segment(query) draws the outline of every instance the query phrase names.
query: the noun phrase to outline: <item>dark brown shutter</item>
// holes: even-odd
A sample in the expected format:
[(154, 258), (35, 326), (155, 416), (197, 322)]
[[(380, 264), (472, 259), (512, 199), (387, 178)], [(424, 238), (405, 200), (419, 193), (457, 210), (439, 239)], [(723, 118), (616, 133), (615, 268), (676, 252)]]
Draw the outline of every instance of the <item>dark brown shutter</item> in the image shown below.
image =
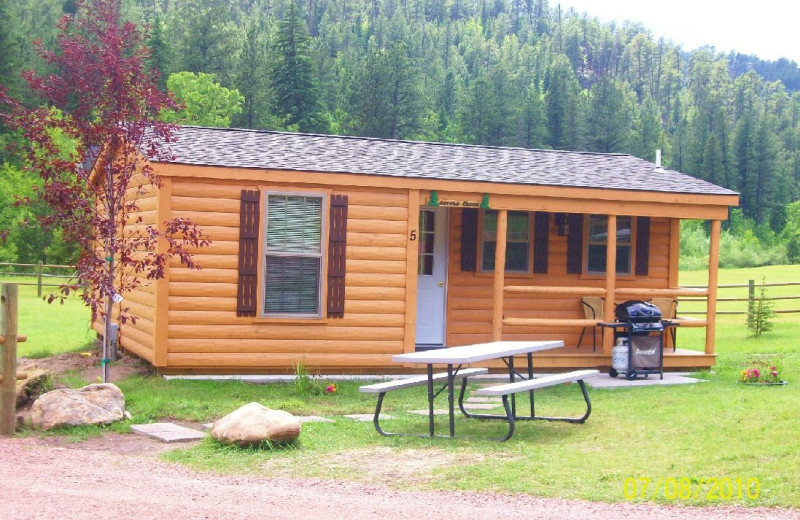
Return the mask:
[(240, 217), (239, 250), (238, 282), (237, 293), (237, 316), (256, 316), (257, 294), (258, 256), (258, 241), (260, 210), (260, 191), (242, 190), (241, 194)]
[(638, 217), (636, 225), (636, 245), (635, 274), (638, 276), (647, 276), (649, 271), (649, 252), (650, 230), (650, 217)]
[(348, 201), (348, 195), (331, 195), (330, 202), (329, 237), (328, 258), (327, 293), (327, 314), (329, 318), (344, 318), (346, 258), (346, 244)]
[(548, 271), (548, 253), (549, 249), (548, 244), (549, 238), (550, 216), (549, 212), (536, 212), (534, 222), (534, 244), (533, 267), (533, 272), (546, 274)]
[(461, 215), (461, 272), (475, 272), (477, 268), (478, 227), (479, 210), (472, 208), (463, 208)]
[(583, 214), (569, 214), (568, 221), (569, 231), (567, 241), (567, 273), (572, 274), (582, 274), (583, 235), (583, 222), (584, 218)]

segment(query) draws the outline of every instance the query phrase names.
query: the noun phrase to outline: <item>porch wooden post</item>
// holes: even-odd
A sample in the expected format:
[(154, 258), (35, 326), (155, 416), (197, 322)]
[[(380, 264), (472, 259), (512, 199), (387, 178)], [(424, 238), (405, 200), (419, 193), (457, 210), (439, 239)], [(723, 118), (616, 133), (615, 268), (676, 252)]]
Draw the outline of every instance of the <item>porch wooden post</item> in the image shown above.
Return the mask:
[[(607, 228), (606, 280), (606, 295), (604, 305), (604, 314), (606, 321), (613, 321), (615, 302), (617, 249), (617, 215), (608, 215)], [(610, 356), (613, 346), (613, 329), (605, 328), (603, 336), (603, 353)]]
[(505, 282), (504, 280), (506, 256), (507, 214), (507, 209), (498, 210), (494, 275), (493, 294), (492, 336), (492, 341), (501, 341), (503, 325), (504, 291)]
[(671, 288), (679, 288), (680, 243), (680, 232), (681, 220), (674, 218), (670, 220), (670, 235), (668, 282), (668, 287)]
[(711, 225), (708, 279), (707, 322), (706, 331), (705, 354), (714, 354), (715, 350), (715, 330), (717, 299), (718, 283), (719, 257), (719, 252), (721, 228), (721, 220), (712, 220)]

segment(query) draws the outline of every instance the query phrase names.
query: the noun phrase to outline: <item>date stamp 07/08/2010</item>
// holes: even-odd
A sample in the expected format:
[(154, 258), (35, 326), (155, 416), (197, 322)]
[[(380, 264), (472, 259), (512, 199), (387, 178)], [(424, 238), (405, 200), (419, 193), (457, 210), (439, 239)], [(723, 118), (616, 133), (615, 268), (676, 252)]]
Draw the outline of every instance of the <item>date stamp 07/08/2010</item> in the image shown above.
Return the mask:
[(624, 480), (623, 493), (625, 500), (662, 500), (675, 501), (702, 500), (713, 501), (754, 500), (759, 497), (760, 487), (757, 476), (749, 478), (711, 477), (663, 477), (656, 479), (641, 477), (629, 477)]

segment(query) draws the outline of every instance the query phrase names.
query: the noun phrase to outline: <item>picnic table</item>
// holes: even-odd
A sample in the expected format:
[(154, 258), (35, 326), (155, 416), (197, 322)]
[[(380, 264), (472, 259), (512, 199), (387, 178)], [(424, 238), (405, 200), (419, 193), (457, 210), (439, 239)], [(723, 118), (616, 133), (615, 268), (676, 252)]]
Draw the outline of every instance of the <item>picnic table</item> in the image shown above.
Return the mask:
[[(545, 419), (583, 422), (588, 418), (591, 408), (583, 380), (597, 374), (598, 370), (585, 370), (553, 375), (534, 379), (533, 368), (533, 352), (563, 347), (563, 342), (559, 340), (546, 341), (501, 341), (399, 354), (392, 357), (394, 363), (426, 364), (426, 375), (363, 386), (360, 391), (379, 394), (373, 423), (377, 431), (383, 435), (407, 435), (387, 432), (381, 428), (379, 421), (383, 399), (386, 393), (397, 389), (420, 385), (427, 385), (429, 422), (427, 437), (455, 437), (455, 381), (460, 380), (462, 385), (458, 400), (459, 410), (468, 417), (506, 420), (509, 425), (509, 432), (502, 440), (506, 440), (513, 435), (515, 420)], [(508, 383), (478, 390), (477, 395), (494, 395), (502, 397), (505, 414), (473, 414), (464, 409), (463, 402), (468, 378), (480, 374), (489, 373), (487, 368), (465, 368), (464, 365), (501, 358), (508, 370)], [(587, 407), (587, 413), (579, 418), (545, 417), (535, 415), (533, 390), (571, 381), (579, 382)], [(449, 425), (448, 435), (436, 435), (434, 420), (434, 400), (443, 390), (447, 390)], [(517, 415), (515, 394), (522, 391), (530, 391), (530, 415)], [(527, 373), (524, 377), (514, 367), (514, 356), (527, 355)], [(434, 373), (434, 365), (446, 365), (446, 372)], [(437, 382), (445, 383), (437, 392), (434, 387)]]

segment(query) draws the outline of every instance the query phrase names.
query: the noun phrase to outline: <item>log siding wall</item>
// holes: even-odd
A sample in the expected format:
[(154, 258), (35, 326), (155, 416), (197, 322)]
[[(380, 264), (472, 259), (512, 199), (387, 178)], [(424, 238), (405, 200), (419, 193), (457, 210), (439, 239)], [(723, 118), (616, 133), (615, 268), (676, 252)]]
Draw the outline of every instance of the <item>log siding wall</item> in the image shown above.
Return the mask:
[[(409, 216), (407, 191), (351, 188), (331, 193), (347, 195), (349, 199), (347, 228), (345, 311), (342, 319), (249, 318), (236, 316), (239, 218), (239, 200), (242, 189), (284, 190), (292, 192), (330, 190), (329, 186), (304, 186), (301, 190), (290, 184), (236, 185), (192, 179), (172, 178), (172, 217), (190, 217), (212, 240), (212, 246), (197, 250), (194, 257), (202, 270), (190, 270), (175, 261), (171, 263), (168, 308), (159, 312), (167, 312), (166, 368), (181, 370), (237, 370), (287, 372), (300, 362), (310, 369), (349, 369), (392, 368), (391, 355), (403, 352), (405, 336), (406, 250)], [(263, 284), (263, 275), (259, 275), (259, 284)]]

